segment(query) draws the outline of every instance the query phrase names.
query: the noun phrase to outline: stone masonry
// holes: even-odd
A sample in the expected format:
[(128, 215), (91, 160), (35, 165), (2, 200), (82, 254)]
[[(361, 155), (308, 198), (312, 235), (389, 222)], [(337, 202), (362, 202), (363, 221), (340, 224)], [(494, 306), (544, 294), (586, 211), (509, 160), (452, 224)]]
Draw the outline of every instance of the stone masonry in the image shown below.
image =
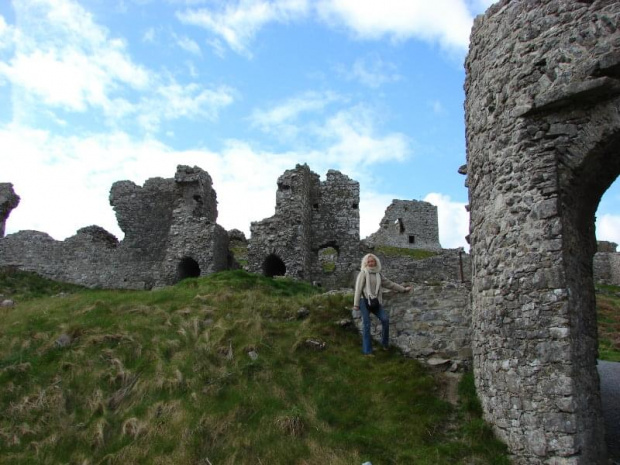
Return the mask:
[(378, 231), (364, 240), (370, 245), (378, 244), (402, 248), (432, 250), (441, 250), (439, 235), (437, 207), (427, 202), (412, 200), (399, 200), (395, 199), (386, 210)]
[(311, 171), (305, 163), (285, 172), (277, 180), (276, 207), (274, 216), (252, 224), (248, 250), (248, 270), (272, 276), (281, 275), (313, 282), (329, 289), (349, 286), (359, 265), (360, 254), (359, 245), (359, 183), (334, 170), (329, 170), (325, 181), (321, 182), (318, 175)]
[(597, 332), (593, 278), (593, 257), (596, 251), (594, 217), (600, 198), (620, 172), (620, 3), (616, 0), (500, 0), (474, 21), (466, 67), (466, 101), (467, 169), (470, 210), (470, 238), (472, 261), (472, 313), (474, 374), (485, 417), (509, 447), (516, 464), (592, 465), (606, 463), (606, 457), (597, 364)]
[(91, 226), (80, 229), (77, 234), (63, 241), (56, 241), (47, 234), (36, 231), (21, 231), (0, 239), (0, 266), (9, 266), (36, 273), (51, 279), (79, 284), (90, 287), (144, 289), (172, 284), (185, 277), (203, 275), (226, 269), (231, 265), (228, 250), (228, 234), (217, 222), (217, 202), (210, 175), (198, 167), (178, 166), (174, 179), (151, 178), (141, 187), (129, 181), (117, 181), (111, 188), (110, 203), (115, 210), (118, 222), (125, 235), (122, 242), (99, 226)]
[[(417, 282), (412, 284), (411, 293), (397, 293), (385, 291), (385, 308), (389, 311), (390, 323), (390, 344), (396, 347), (405, 355), (429, 364), (438, 363), (445, 364), (454, 371), (466, 369), (471, 366), (472, 353), (471, 346), (471, 313), (469, 304), (470, 290), (467, 284), (444, 281), (431, 285)], [(378, 344), (381, 338), (381, 325), (378, 319), (373, 317), (371, 321), (371, 334)], [(360, 332), (362, 328), (361, 316), (353, 319)]]
[(15, 193), (13, 187), (12, 183), (0, 183), (0, 238), (4, 237), (5, 233), (5, 229), (6, 221), (12, 210), (18, 206), (20, 199)]
[(597, 244), (597, 251), (594, 257), (593, 269), (595, 282), (610, 285), (620, 286), (620, 253), (617, 252), (617, 244), (612, 242), (600, 241)]

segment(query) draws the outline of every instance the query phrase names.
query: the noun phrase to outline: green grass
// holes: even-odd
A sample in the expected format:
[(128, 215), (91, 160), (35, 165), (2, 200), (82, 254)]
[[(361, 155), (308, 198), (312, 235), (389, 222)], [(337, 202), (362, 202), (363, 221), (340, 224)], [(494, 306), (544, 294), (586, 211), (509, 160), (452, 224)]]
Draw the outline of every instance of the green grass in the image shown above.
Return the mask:
[[(308, 284), (282, 279), (271, 279), (237, 270), (184, 281), (173, 287), (152, 291), (108, 291), (64, 287), (27, 274), (13, 273), (10, 280), (0, 277), (0, 293), (20, 295), (16, 307), (0, 309), (0, 462), (4, 464), (348, 464), (360, 464), (367, 460), (375, 464), (508, 464), (506, 450), (480, 418), (471, 377), (461, 383), (461, 404), (457, 407), (440, 399), (437, 381), (426, 368), (394, 351), (379, 351), (374, 359), (361, 356), (360, 335), (335, 324), (350, 314), (351, 295), (321, 294)], [(301, 320), (296, 315), (301, 306), (310, 310), (310, 316)], [(66, 347), (56, 343), (62, 334), (71, 341)], [(325, 343), (324, 350), (317, 350), (310, 340)]]
[(248, 265), (248, 254), (247, 245), (233, 245), (230, 247), (230, 251), (233, 255), (235, 259), (242, 267)]
[(428, 250), (403, 248), (391, 246), (376, 246), (375, 251), (378, 255), (389, 256), (389, 257), (402, 256), (412, 258), (416, 260), (420, 260), (428, 258), (433, 256), (438, 255), (438, 252)]
[(602, 285), (597, 285), (597, 293), (596, 297), (597, 305), (597, 313), (599, 340), (599, 358), (602, 360), (620, 362), (620, 287), (616, 286)]

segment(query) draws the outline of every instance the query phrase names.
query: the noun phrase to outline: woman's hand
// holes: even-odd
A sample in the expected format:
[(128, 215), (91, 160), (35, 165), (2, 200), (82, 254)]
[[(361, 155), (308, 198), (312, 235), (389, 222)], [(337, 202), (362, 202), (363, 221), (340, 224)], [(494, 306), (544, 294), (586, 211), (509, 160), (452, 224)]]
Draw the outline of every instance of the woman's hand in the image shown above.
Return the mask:
[(410, 292), (412, 290), (412, 286), (407, 286), (403, 289), (405, 289), (404, 292)]

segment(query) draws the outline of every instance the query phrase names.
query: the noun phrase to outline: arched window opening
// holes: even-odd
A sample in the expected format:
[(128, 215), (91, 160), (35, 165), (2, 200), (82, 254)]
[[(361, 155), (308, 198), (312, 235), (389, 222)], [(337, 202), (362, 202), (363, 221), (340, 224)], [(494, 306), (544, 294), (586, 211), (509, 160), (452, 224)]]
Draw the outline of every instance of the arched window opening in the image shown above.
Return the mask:
[(268, 277), (281, 276), (285, 276), (286, 272), (286, 266), (280, 257), (274, 254), (270, 254), (264, 261), (262, 266), (263, 274)]
[(336, 266), (338, 261), (339, 251), (337, 246), (333, 245), (324, 246), (318, 250), (318, 258), (319, 264), (323, 272), (328, 274), (332, 273), (336, 270)]
[(190, 257), (185, 257), (178, 263), (177, 271), (178, 279), (182, 280), (186, 278), (199, 277), (201, 273), (200, 267), (198, 263), (194, 259)]
[(402, 218), (397, 218), (394, 223), (399, 233), (399, 234), (403, 234), (405, 231), (405, 227)]

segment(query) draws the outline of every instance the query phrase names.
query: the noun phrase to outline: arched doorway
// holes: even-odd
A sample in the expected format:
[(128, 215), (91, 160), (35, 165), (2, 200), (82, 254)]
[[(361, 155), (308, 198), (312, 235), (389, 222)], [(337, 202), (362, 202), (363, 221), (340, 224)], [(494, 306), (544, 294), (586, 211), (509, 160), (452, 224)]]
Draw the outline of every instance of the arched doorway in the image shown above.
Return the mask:
[(268, 255), (263, 262), (262, 269), (264, 275), (268, 277), (281, 276), (286, 276), (286, 266), (280, 257), (274, 254)]
[(177, 267), (177, 274), (178, 280), (182, 280), (187, 278), (198, 277), (200, 276), (201, 272), (199, 264), (191, 257), (184, 257), (179, 263)]

